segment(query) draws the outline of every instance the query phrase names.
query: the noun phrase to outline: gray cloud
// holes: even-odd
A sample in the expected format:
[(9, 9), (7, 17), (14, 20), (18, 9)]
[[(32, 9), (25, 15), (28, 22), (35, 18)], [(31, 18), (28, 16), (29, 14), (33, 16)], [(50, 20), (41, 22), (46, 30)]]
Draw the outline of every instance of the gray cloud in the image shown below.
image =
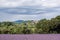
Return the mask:
[(60, 15), (60, 0), (0, 0), (0, 21), (9, 21), (22, 20), (39, 20), (45, 18), (49, 19), (57, 16), (58, 15)]
[(17, 8), (0, 8), (0, 21), (10, 21), (23, 20), (37, 20), (44, 19), (44, 18), (48, 19), (58, 16), (56, 15), (60, 15), (60, 7), (47, 8), (39, 8), (27, 7), (21, 7), (23, 8), (19, 7)]
[(27, 15), (33, 15), (40, 14), (49, 13), (56, 12), (60, 12), (59, 8), (60, 10), (60, 6), (58, 9), (58, 7), (56, 8), (52, 7), (54, 8), (48, 8), (42, 9), (38, 8), (40, 9), (34, 8), (33, 9), (29, 7), (23, 8), (25, 7), (21, 7), (19, 8), (0, 8), (0, 12), (4, 13), (13, 14), (18, 14), (22, 15), (20, 14)]

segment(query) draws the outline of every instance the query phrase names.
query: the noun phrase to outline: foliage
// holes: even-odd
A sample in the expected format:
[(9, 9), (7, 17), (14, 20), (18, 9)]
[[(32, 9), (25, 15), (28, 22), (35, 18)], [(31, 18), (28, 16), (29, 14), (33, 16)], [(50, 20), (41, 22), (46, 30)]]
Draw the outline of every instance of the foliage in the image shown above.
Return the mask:
[(37, 21), (29, 21), (24, 23), (23, 21), (23, 23), (19, 23), (9, 22), (0, 22), (0, 34), (47, 34), (54, 33), (52, 34), (60, 33), (60, 16), (58, 16), (49, 20), (45, 19), (40, 20), (36, 22)]

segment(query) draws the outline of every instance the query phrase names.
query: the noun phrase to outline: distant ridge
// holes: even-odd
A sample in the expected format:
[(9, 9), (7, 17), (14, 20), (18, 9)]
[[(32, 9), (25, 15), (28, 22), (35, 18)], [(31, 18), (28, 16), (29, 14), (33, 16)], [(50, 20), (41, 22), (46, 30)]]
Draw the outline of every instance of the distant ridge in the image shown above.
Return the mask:
[(28, 21), (22, 20), (17, 20), (13, 22), (18, 23), (26, 22)]

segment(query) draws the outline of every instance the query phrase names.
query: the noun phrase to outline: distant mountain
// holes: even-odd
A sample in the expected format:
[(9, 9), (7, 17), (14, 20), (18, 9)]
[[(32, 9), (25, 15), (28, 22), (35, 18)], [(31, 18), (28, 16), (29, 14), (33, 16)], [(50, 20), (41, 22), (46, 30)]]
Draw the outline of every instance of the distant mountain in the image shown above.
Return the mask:
[(17, 23), (28, 22), (23, 20), (22, 20), (18, 20), (13, 22)]
[(29, 22), (33, 23), (37, 23), (39, 21), (29, 20), (17, 20), (13, 22), (18, 23), (24, 23), (22, 22), (26, 23)]

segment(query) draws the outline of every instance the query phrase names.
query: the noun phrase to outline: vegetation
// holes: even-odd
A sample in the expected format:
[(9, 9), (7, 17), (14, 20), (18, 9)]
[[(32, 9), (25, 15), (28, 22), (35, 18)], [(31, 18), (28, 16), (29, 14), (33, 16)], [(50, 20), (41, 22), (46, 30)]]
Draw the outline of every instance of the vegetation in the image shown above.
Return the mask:
[(19, 23), (9, 22), (0, 22), (0, 34), (57, 34), (58, 33), (59, 35), (60, 31), (60, 16), (55, 17), (57, 18), (52, 18), (51, 20), (43, 19), (36, 22), (37, 21), (29, 21), (24, 23), (23, 21), (23, 23)]

